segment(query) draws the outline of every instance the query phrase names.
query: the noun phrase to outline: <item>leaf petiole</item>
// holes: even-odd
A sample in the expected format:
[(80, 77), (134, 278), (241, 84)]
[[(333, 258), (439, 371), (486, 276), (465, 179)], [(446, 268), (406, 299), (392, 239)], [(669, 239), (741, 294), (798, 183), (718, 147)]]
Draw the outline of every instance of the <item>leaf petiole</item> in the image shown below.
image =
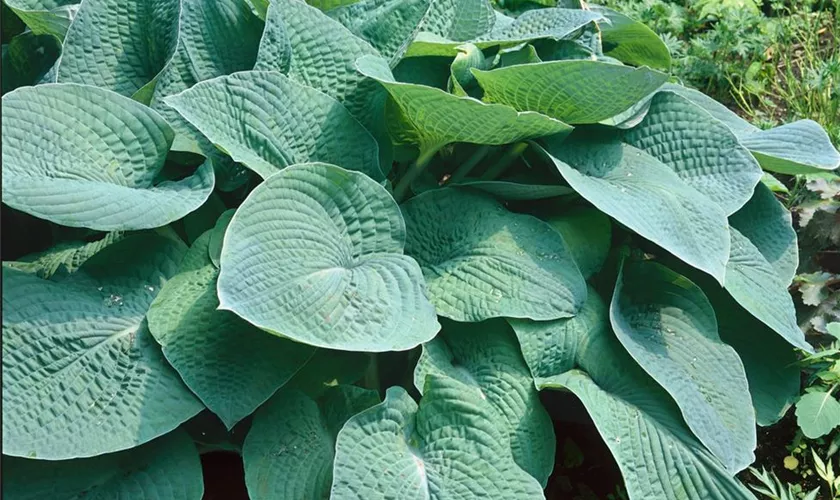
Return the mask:
[(506, 150), (496, 163), (490, 166), (481, 178), (483, 180), (487, 181), (496, 179), (504, 173), (507, 169), (528, 147), (528, 143), (524, 142), (520, 142), (513, 145)]
[(442, 146), (423, 149), (415, 162), (410, 165), (407, 171), (397, 184), (394, 190), (394, 197), (396, 201), (401, 203), (406, 197), (412, 183), (422, 172), (431, 160)]

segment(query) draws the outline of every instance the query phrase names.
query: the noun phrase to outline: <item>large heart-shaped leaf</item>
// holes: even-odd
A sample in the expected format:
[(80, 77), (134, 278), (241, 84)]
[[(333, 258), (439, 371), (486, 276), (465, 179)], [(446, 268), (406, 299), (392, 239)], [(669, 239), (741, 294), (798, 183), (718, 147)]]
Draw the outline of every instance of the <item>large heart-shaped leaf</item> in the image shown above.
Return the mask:
[(517, 466), (512, 457), (507, 434), (495, 424), (496, 410), (473, 388), (453, 378), (428, 375), (424, 387), (424, 394), (419, 407), (400, 386), (388, 389), (385, 401), (351, 418), (338, 433), (331, 498), (375, 500), (394, 498), (406, 500), (437, 500), (478, 496), (485, 498), (535, 499), (543, 498), (542, 489), (537, 481)]
[(403, 255), (406, 233), (399, 207), (383, 187), (362, 174), (323, 164), (308, 164), (289, 168), (269, 178), (254, 190), (236, 212), (225, 235), (218, 289), (222, 309), (230, 310), (257, 326), (273, 333), (315, 346), (345, 350), (372, 351), (407, 350), (431, 339), (439, 329), (434, 310), (428, 301), (420, 268), (412, 258)]
[(167, 359), (179, 373), (188, 387), (216, 414), (229, 429), (240, 420), (250, 414), (298, 371), (315, 352), (312, 347), (268, 335), (230, 312), (217, 310), (216, 284), (219, 271), (212, 263), (209, 253), (212, 230), (205, 233), (194, 243), (181, 264), (178, 273), (167, 282), (150, 307), (147, 317), (150, 331), (161, 346)]
[(5, 4), (26, 24), (35, 35), (52, 35), (63, 40), (71, 22), (78, 10), (79, 4), (78, 0), (3, 0)]
[(2, 138), (3, 202), (14, 208), (61, 225), (90, 228), (104, 231), (155, 228), (176, 220), (199, 207), (208, 197), (214, 186), (212, 165), (205, 163), (193, 175), (181, 180), (156, 183), (173, 137), (172, 130), (158, 114), (143, 105), (104, 89), (74, 84), (47, 84), (19, 89), (2, 96)]
[[(645, 68), (635, 68), (602, 62), (586, 60), (564, 60), (512, 66), (488, 71), (472, 70), (484, 92), (484, 101), (509, 105), (521, 112), (532, 111), (572, 124), (595, 123), (623, 112), (662, 85), (667, 79), (667, 75)], [(601, 82), (598, 84), (581, 84), (581, 82)]]
[(673, 92), (658, 92), (651, 101), (648, 112), (640, 124), (625, 132), (622, 137), (624, 141), (648, 153), (670, 167), (688, 184), (715, 201), (729, 215), (741, 208), (750, 198), (762, 175), (761, 169), (748, 150), (744, 148), (731, 130), (693, 102)]
[(174, 500), (201, 500), (204, 490), (201, 465), (195, 445), (185, 432), (179, 430), (134, 449), (97, 457), (68, 461), (50, 461), (3, 457), (3, 471), (4, 475), (3, 494), (8, 498), (18, 500), (39, 500), (47, 498), (80, 498), (101, 500), (120, 498), (163, 498)]
[(560, 172), (574, 189), (599, 209), (645, 238), (659, 245), (687, 263), (714, 276), (719, 282), (723, 282), (730, 244), (725, 213), (718, 205), (696, 190), (684, 183), (673, 170), (646, 153), (606, 135), (576, 134), (565, 142), (553, 141), (546, 143), (547, 151)]
[(148, 103), (152, 93), (146, 86), (153, 83), (174, 53), (178, 42), (180, 0), (84, 0), (67, 33), (58, 70), (58, 82), (88, 84), (106, 88), (128, 97), (138, 94), (140, 100)]
[(3, 271), (3, 453), (7, 455), (54, 460), (93, 456), (134, 447), (168, 432), (204, 408), (168, 364), (149, 333), (145, 317), (148, 308), (166, 280), (174, 274), (186, 249), (182, 243), (158, 235), (137, 235), (125, 239), (106, 248), (85, 263), (80, 270), (60, 281), (51, 281), (10, 269)]
[(283, 389), (273, 397), (257, 412), (243, 447), (243, 459), (245, 471), (245, 479), (250, 498), (254, 500), (269, 500), (328, 499), (332, 481), (332, 473), (336, 436), (346, 421), (354, 415), (380, 403), (379, 395), (374, 391), (352, 386), (341, 385), (328, 389), (316, 402), (301, 391)]
[(375, 179), (384, 178), (378, 166), (378, 150), (375, 140), (349, 113), (339, 102), (315, 89), (297, 83), (279, 73), (263, 71), (245, 71), (199, 83), (179, 94), (166, 98), (165, 102), (174, 108), (213, 143), (224, 150), (235, 160), (244, 164), (265, 178), (291, 164), (312, 161), (330, 162), (349, 169), (363, 172)]
[(721, 341), (718, 335), (715, 312), (702, 290), (689, 280), (660, 264), (651, 262), (626, 262), (622, 268), (610, 307), (611, 324), (618, 339), (639, 365), (670, 394), (680, 408), (683, 418), (696, 436), (734, 473), (753, 463), (756, 441), (754, 411), (744, 404), (750, 397), (744, 368), (736, 351)]
[(556, 440), (551, 419), (540, 401), (528, 368), (521, 356), (516, 338), (504, 320), (497, 319), (479, 323), (464, 323), (446, 322), (440, 335), (423, 346), (423, 352), (414, 371), (415, 386), (422, 394), (427, 375), (431, 374), (455, 378), (471, 387), (497, 411), (494, 423), (509, 436), (512, 456), (517, 464), (545, 486), (554, 466)]
[(574, 315), (585, 299), (585, 283), (561, 236), (547, 224), (531, 216), (509, 212), (497, 201), (487, 195), (451, 188), (428, 191), (415, 197), (402, 206), (408, 229), (406, 252), (417, 259), (425, 276), (432, 302), (440, 315), (459, 321), (478, 321), (495, 317), (524, 317), (534, 319), (552, 319)]

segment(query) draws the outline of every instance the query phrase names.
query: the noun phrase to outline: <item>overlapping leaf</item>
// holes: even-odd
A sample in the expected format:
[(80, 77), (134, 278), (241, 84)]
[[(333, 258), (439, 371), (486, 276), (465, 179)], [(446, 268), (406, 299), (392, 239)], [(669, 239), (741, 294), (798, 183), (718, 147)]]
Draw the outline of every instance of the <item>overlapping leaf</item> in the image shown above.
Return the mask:
[(611, 9), (599, 6), (591, 6), (592, 11), (603, 15), (609, 22), (599, 23), (604, 55), (617, 59), (627, 64), (638, 66), (646, 66), (664, 71), (669, 71), (671, 64), (671, 58), (668, 48), (658, 34), (645, 25)]
[(121, 232), (112, 232), (107, 234), (100, 239), (91, 242), (79, 241), (70, 241), (57, 244), (45, 251), (27, 256), (17, 261), (2, 263), (7, 267), (34, 274), (42, 278), (47, 279), (60, 272), (75, 272), (86, 261), (102, 249), (122, 239), (126, 235)]
[(433, 308), (428, 301), (420, 268), (412, 258), (403, 255), (406, 234), (405, 225), (398, 206), (383, 187), (362, 174), (323, 164), (308, 164), (289, 168), (269, 178), (254, 190), (236, 212), (225, 236), (218, 287), (221, 308), (232, 311), (248, 321), (270, 332), (312, 345), (335, 349), (379, 352), (408, 349), (433, 338), (439, 328)]
[(572, 256), (583, 276), (587, 279), (601, 270), (609, 253), (612, 239), (611, 235), (612, 225), (608, 217), (598, 210), (590, 207), (574, 207), (538, 215), (553, 228), (561, 234), (569, 249)]
[(204, 408), (168, 364), (149, 333), (145, 317), (148, 308), (166, 280), (174, 274), (185, 251), (183, 244), (158, 235), (136, 235), (111, 245), (86, 262), (79, 271), (58, 282), (46, 280), (15, 270), (5, 269), (3, 273), (3, 453), (12, 456), (54, 460), (93, 456), (122, 450), (142, 444), (170, 431)]
[(8, 45), (4, 44), (2, 50), (2, 93), (4, 94), (19, 87), (46, 83), (61, 52), (61, 43), (52, 35), (36, 35), (32, 32), (26, 32), (12, 38)]
[(423, 271), (432, 301), (439, 315), (459, 321), (478, 321), (495, 317), (524, 317), (534, 319), (552, 319), (574, 315), (585, 299), (585, 283), (561, 236), (547, 224), (531, 216), (511, 213), (490, 196), (449, 188), (422, 193), (402, 206), (408, 230), (406, 252), (417, 259)]
[(48, 84), (34, 87), (21, 88), (3, 96), (2, 127), (3, 202), (27, 213), (62, 225), (107, 231), (154, 228), (176, 220), (199, 207), (208, 197), (214, 186), (213, 170), (209, 163), (200, 166), (194, 174), (182, 180), (156, 183), (173, 138), (173, 132), (160, 115), (136, 102), (104, 89), (78, 84)]
[(70, 24), (79, 8), (79, 2), (75, 0), (4, 0), (4, 2), (29, 28), (35, 35), (53, 35), (60, 40), (64, 38)]

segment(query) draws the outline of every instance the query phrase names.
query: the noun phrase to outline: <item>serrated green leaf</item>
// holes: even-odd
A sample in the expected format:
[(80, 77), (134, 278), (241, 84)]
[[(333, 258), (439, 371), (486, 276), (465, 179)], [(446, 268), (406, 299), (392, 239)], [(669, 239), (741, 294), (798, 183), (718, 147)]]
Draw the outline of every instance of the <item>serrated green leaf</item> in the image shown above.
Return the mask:
[(2, 58), (2, 93), (4, 94), (19, 87), (34, 85), (42, 82), (43, 78), (50, 72), (61, 53), (61, 43), (52, 35), (36, 35), (30, 31), (14, 37), (7, 45), (3, 45)]
[(208, 252), (214, 229), (203, 234), (194, 244), (186, 255), (177, 274), (168, 281), (149, 308), (147, 316), (150, 331), (162, 348), (164, 355), (181, 376), (185, 383), (229, 429), (240, 420), (250, 414), (298, 371), (315, 352), (312, 347), (271, 336), (251, 325), (230, 312), (217, 310), (216, 284), (219, 271), (212, 263)]
[(811, 439), (816, 439), (829, 433), (840, 424), (840, 403), (829, 392), (821, 391), (816, 391), (804, 394), (796, 404), (796, 411), (797, 423), (805, 436)]
[(589, 207), (574, 207), (570, 209), (565, 207), (562, 211), (543, 214), (539, 214), (541, 218), (562, 235), (573, 258), (585, 279), (589, 278), (600, 271), (606, 260), (610, 250), (612, 238), (612, 225), (608, 216), (596, 209)]
[(182, 243), (158, 235), (136, 235), (111, 245), (91, 258), (75, 273), (58, 282), (45, 280), (18, 271), (6, 269), (3, 274), (3, 454), (52, 460), (87, 457), (118, 451), (142, 444), (168, 432), (204, 408), (168, 364), (149, 333), (145, 317), (149, 306), (166, 280), (174, 274), (186, 249)]
[(722, 283), (729, 254), (730, 244), (725, 214), (719, 206), (681, 180), (672, 169), (646, 153), (607, 135), (577, 134), (564, 142), (554, 141), (546, 143), (546, 150), (560, 172), (574, 189), (597, 208), (642, 236), (672, 253), (685, 262), (706, 272)]
[(174, 500), (200, 500), (204, 492), (201, 463), (195, 446), (185, 431), (177, 430), (165, 436), (134, 449), (97, 457), (68, 461), (50, 461), (3, 457), (4, 497), (13, 500), (40, 500), (46, 498), (83, 498), (93, 500), (105, 500), (117, 498), (163, 498)]
[(4, 0), (4, 2), (30, 29), (35, 35), (51, 35), (63, 40), (70, 24), (79, 8), (79, 2), (75, 0)]
[(176, 220), (199, 207), (208, 197), (214, 186), (213, 167), (207, 162), (185, 179), (154, 184), (162, 168), (174, 134), (160, 115), (136, 102), (104, 89), (78, 84), (46, 84), (18, 89), (3, 96), (2, 115), (2, 134), (3, 202), (14, 208), (61, 225), (106, 231), (155, 228)]
[(352, 417), (340, 431), (337, 437), (332, 498), (375, 500), (389, 498), (433, 500), (478, 496), (489, 498), (543, 498), (542, 489), (538, 482), (515, 464), (511, 455), (507, 434), (494, 425), (495, 410), (472, 388), (452, 378), (429, 375), (424, 386), (424, 394), (419, 407), (401, 387), (389, 388), (384, 402)]
[[(165, 98), (165, 102), (174, 108), (213, 143), (222, 148), (235, 160), (242, 163), (265, 178), (292, 164), (313, 161), (330, 162), (351, 170), (363, 172), (375, 179), (384, 178), (378, 166), (378, 149), (374, 138), (334, 99), (312, 88), (301, 85), (276, 72), (245, 71), (199, 83), (179, 94)], [(248, 110), (232, 114), (231, 110)]]
[(648, 153), (670, 167), (688, 184), (714, 201), (729, 215), (741, 208), (750, 198), (762, 174), (761, 168), (747, 149), (742, 146), (732, 131), (690, 100), (672, 92), (659, 92), (652, 99), (645, 117), (638, 125), (626, 131), (622, 136), (622, 140)]
[(594, 5), (590, 8), (595, 12), (603, 15), (609, 22), (599, 23), (604, 55), (617, 59), (627, 64), (638, 66), (646, 66), (664, 71), (669, 71), (671, 64), (671, 58), (668, 48), (659, 36), (647, 26), (609, 8)]
[(403, 255), (406, 231), (399, 207), (383, 187), (362, 174), (323, 164), (307, 164), (289, 168), (269, 178), (254, 190), (236, 212), (225, 235), (218, 289), (222, 309), (232, 311), (251, 323), (272, 333), (312, 345), (334, 349), (376, 352), (409, 349), (431, 339), (440, 328), (428, 299), (419, 266), (412, 258)]
[(733, 473), (745, 468), (755, 460), (753, 451), (756, 445), (755, 422), (753, 409), (744, 404), (750, 397), (743, 365), (735, 350), (720, 340), (714, 310), (702, 290), (688, 279), (655, 262), (625, 262), (616, 285), (610, 308), (611, 325), (619, 341), (640, 366), (669, 393), (679, 407), (684, 419), (695, 435)]
[(393, 98), (388, 107), (392, 107), (388, 125), (393, 138), (397, 144), (419, 144), (421, 151), (435, 151), (447, 144), (458, 142), (466, 142), (476, 144), (501, 145), (532, 138), (569, 132), (571, 127), (557, 120), (532, 112), (519, 113), (507, 106), (495, 104), (486, 104), (469, 97), (458, 97), (435, 88), (395, 81), (385, 61), (380, 58), (365, 56), (356, 61), (356, 66), (361, 73), (380, 82)]
[(493, 422), (509, 436), (512, 456), (515, 462), (544, 486), (554, 467), (556, 440), (551, 419), (540, 401), (529, 370), (520, 353), (516, 338), (504, 320), (497, 319), (479, 323), (458, 323), (447, 321), (440, 335), (423, 346), (423, 351), (414, 371), (414, 383), (419, 392), (423, 392), (427, 375), (431, 374), (455, 378), (476, 390), (480, 396), (490, 404), (497, 413)]
[(374, 391), (352, 386), (341, 385), (327, 390), (317, 403), (300, 391), (283, 389), (273, 397), (257, 412), (243, 448), (243, 458), (246, 483), (250, 497), (254, 500), (328, 499), (331, 485), (336, 436), (346, 421), (354, 415), (380, 403), (379, 395)]
[(131, 97), (147, 84), (154, 80), (174, 54), (178, 41), (180, 0), (85, 0), (80, 6), (64, 40), (62, 57), (59, 63), (57, 81), (61, 83), (89, 84), (108, 89), (125, 96)]
[(550, 319), (573, 316), (585, 299), (585, 283), (561, 236), (547, 224), (531, 216), (509, 212), (498, 202), (487, 195), (450, 188), (428, 191), (413, 198), (402, 206), (408, 230), (406, 252), (417, 259), (423, 271), (432, 301), (439, 315), (459, 321), (478, 321), (495, 317), (524, 317), (534, 319)]
[(81, 241), (70, 241), (60, 243), (42, 252), (26, 256), (18, 261), (8, 262), (3, 262), (3, 266), (34, 274), (41, 278), (48, 279), (60, 271), (73, 273), (86, 261), (102, 249), (124, 238), (124, 232), (112, 232), (105, 235), (100, 239), (91, 242)]
[[(662, 85), (667, 79), (667, 75), (645, 68), (635, 68), (602, 62), (582, 60), (567, 60), (518, 65), (487, 71), (472, 70), (484, 92), (484, 100), (491, 103), (506, 104), (521, 112), (532, 111), (572, 124), (595, 123), (623, 112)], [(582, 85), (581, 82), (601, 82), (597, 85)]]

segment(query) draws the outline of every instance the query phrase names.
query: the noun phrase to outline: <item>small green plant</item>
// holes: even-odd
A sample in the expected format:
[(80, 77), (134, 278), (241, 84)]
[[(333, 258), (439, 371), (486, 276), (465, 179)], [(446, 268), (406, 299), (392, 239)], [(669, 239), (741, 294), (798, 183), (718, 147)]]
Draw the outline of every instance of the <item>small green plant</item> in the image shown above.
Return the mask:
[(750, 485), (752, 489), (771, 500), (817, 500), (820, 492), (819, 488), (813, 490), (807, 493), (802, 492), (800, 485), (784, 484), (772, 471), (766, 471), (763, 467), (760, 471), (754, 468), (749, 468), (750, 472), (754, 477), (760, 481), (761, 485)]

